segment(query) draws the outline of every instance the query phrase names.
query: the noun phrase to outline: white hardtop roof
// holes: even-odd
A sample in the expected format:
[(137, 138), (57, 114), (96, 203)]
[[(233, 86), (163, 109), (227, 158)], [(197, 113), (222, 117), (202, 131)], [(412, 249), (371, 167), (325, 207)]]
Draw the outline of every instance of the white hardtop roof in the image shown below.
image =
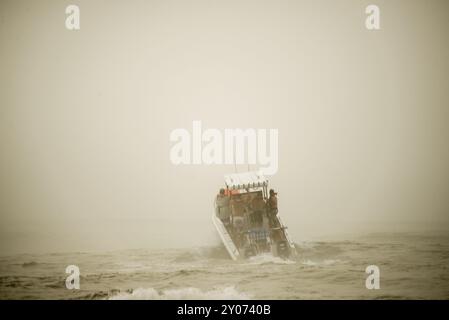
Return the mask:
[(226, 175), (224, 177), (227, 188), (232, 189), (245, 189), (250, 188), (263, 187), (268, 185), (268, 179), (260, 173), (256, 172), (245, 172), (243, 173), (237, 173)]

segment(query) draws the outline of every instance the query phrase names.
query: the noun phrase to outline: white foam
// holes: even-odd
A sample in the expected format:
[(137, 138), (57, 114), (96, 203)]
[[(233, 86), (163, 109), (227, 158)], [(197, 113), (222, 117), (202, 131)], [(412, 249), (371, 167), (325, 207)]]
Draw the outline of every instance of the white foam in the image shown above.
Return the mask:
[(315, 262), (310, 260), (306, 260), (302, 262), (303, 265), (310, 266), (315, 266), (318, 264)]
[(293, 264), (296, 262), (295, 261), (279, 258), (281, 257), (276, 257), (271, 254), (267, 253), (269, 254), (262, 254), (255, 256), (251, 257), (248, 259), (251, 264), (265, 264), (269, 263), (278, 264)]
[(251, 295), (239, 291), (232, 287), (219, 288), (208, 291), (202, 291), (200, 288), (188, 287), (187, 288), (173, 289), (169, 289), (161, 291), (160, 292), (153, 288), (139, 288), (134, 290), (130, 293), (126, 292), (120, 293), (108, 298), (112, 300), (186, 300), (190, 299), (195, 300), (239, 300), (250, 299)]
[(295, 242), (295, 246), (296, 248), (305, 249), (312, 249), (318, 246), (317, 245), (317, 244), (313, 242), (303, 241), (299, 242)]
[(326, 265), (324, 266), (331, 265), (341, 262), (340, 260), (327, 259), (325, 260), (320, 262), (316, 262), (309, 260), (305, 260), (301, 263), (304, 265), (311, 266), (319, 266)]

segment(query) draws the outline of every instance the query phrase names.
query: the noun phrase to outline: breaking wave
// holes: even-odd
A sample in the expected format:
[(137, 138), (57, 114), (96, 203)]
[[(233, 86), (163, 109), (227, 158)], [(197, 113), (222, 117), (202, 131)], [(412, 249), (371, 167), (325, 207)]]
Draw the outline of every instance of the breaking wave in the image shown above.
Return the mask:
[(292, 260), (285, 259), (279, 258), (281, 257), (276, 257), (270, 254), (262, 254), (260, 255), (254, 256), (249, 258), (249, 263), (252, 264), (295, 264), (296, 262)]
[(210, 290), (211, 291), (204, 291), (198, 288), (190, 287), (185, 288), (175, 289), (170, 289), (159, 291), (153, 288), (141, 288), (135, 289), (130, 292), (120, 292), (109, 298), (111, 300), (241, 300), (250, 299), (251, 295), (239, 291), (233, 287), (228, 287)]
[(328, 259), (326, 259), (322, 261), (316, 262), (318, 261), (314, 261), (307, 259), (309, 260), (306, 260), (302, 261), (302, 264), (308, 266), (327, 266), (336, 264), (341, 262), (340, 260)]
[(229, 260), (230, 257), (227, 251), (223, 245), (218, 246), (204, 247), (198, 247), (178, 254), (173, 260), (173, 262), (187, 262), (196, 261), (204, 259), (223, 260)]

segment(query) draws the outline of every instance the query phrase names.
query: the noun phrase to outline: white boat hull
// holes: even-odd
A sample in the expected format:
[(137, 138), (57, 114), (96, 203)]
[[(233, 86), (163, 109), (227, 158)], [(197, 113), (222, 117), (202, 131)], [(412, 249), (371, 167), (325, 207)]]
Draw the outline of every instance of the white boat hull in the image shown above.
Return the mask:
[(212, 217), (213, 222), (222, 241), (229, 254), (233, 260), (238, 260), (240, 257), (240, 253), (239, 251), (232, 240), (232, 239), (222, 222), (217, 216), (216, 218), (215, 212), (213, 212)]

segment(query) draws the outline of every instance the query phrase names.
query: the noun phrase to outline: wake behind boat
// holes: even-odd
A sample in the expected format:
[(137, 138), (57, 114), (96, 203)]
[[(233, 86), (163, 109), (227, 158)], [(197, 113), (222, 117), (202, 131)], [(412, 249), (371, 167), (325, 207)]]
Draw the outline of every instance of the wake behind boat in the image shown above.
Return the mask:
[(235, 260), (268, 253), (283, 258), (288, 258), (296, 254), (295, 247), (288, 234), (287, 229), (282, 222), (278, 213), (277, 195), (272, 188), (268, 193), (268, 180), (262, 174), (255, 172), (246, 172), (227, 175), (225, 177), (225, 188), (221, 189), (214, 202), (214, 212), (212, 218), (215, 226), (230, 256)]

